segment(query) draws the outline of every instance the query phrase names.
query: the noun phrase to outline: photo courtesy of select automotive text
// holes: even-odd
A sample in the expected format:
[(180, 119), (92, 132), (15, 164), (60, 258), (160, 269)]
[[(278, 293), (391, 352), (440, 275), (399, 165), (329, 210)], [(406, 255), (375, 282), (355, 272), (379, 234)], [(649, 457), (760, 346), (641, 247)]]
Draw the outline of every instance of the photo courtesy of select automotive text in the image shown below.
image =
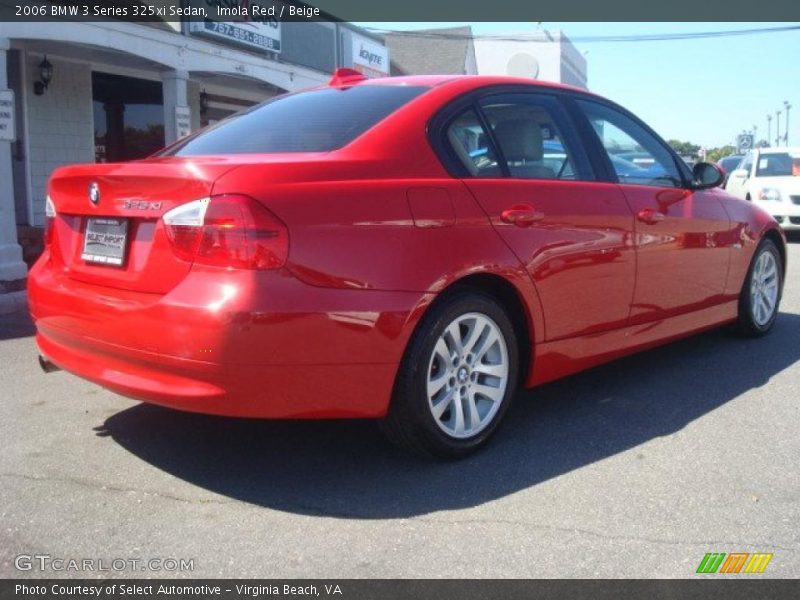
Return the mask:
[(800, 596), (800, 1), (641, 1), (402, 0), (0, 0), (0, 600), (289, 600), (310, 597), (350, 600), (781, 600)]

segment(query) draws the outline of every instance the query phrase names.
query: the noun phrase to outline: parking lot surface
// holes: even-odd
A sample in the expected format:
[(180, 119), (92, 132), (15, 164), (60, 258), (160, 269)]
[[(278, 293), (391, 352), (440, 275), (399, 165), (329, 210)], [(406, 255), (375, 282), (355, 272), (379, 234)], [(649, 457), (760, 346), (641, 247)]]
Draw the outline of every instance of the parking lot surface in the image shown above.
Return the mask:
[[(721, 330), (706, 333), (520, 394), (493, 444), (478, 454), (460, 462), (428, 462), (403, 455), (388, 445), (371, 422), (260, 422), (186, 414), (130, 401), (63, 372), (44, 375), (38, 367), (32, 326), (22, 312), (0, 317), (0, 576), (340, 577), (691, 577), (707, 552), (768, 552), (774, 555), (762, 577), (800, 577), (800, 243), (791, 243), (783, 307), (772, 334), (757, 340), (741, 339)], [(109, 572), (17, 570), (19, 555), (95, 561), (187, 559), (194, 569), (175, 572), (147, 571), (131, 567)]]

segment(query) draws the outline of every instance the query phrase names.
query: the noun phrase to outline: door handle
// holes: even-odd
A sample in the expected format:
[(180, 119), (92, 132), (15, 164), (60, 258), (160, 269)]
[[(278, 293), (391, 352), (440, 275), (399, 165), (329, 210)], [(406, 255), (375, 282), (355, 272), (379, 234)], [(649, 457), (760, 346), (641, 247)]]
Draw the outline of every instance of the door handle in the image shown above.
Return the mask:
[(638, 220), (648, 224), (655, 224), (663, 221), (667, 217), (664, 213), (652, 208), (647, 208), (640, 210), (637, 214), (637, 218)]
[(503, 222), (515, 225), (519, 227), (527, 227), (536, 222), (543, 220), (545, 216), (543, 212), (538, 211), (529, 205), (516, 205), (501, 212), (501, 219)]

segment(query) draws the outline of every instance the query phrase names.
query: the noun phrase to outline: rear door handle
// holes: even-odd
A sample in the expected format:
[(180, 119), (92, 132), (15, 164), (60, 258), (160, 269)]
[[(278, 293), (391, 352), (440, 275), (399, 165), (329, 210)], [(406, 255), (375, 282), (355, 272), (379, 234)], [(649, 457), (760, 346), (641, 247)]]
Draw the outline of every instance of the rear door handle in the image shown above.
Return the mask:
[(529, 205), (516, 205), (501, 212), (501, 219), (503, 222), (515, 225), (519, 227), (527, 227), (536, 222), (543, 220), (545, 216), (543, 212), (538, 211)]
[(664, 213), (652, 208), (647, 208), (640, 210), (637, 214), (637, 219), (642, 222), (649, 224), (655, 224), (663, 221), (667, 217)]

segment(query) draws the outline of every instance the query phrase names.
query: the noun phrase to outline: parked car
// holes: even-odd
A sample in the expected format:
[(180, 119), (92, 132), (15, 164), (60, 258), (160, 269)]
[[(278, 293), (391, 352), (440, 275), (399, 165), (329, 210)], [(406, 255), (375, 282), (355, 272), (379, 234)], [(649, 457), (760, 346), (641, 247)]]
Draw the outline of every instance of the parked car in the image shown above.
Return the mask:
[(638, 151), (629, 151), (616, 154), (617, 157), (629, 161), (642, 168), (647, 168), (652, 167), (655, 163), (655, 161), (649, 153)]
[(723, 186), (726, 184), (730, 173), (739, 165), (744, 157), (744, 155), (731, 155), (717, 160), (717, 166), (722, 170), (725, 175), (723, 182)]
[(728, 192), (752, 202), (765, 210), (786, 230), (800, 230), (800, 148), (773, 147), (755, 149), (744, 157), (740, 165), (731, 172), (725, 187)]
[[(421, 76), (368, 80), (354, 71), (338, 70), (329, 86), (279, 96), (180, 141), (151, 158), (127, 163), (78, 165), (56, 169), (48, 185), (46, 250), (29, 275), (29, 301), (44, 370), (61, 368), (127, 396), (186, 411), (260, 418), (376, 418), (390, 437), (406, 448), (435, 455), (461, 456), (481, 446), (498, 428), (520, 386), (531, 387), (676, 338), (732, 322), (747, 335), (763, 335), (773, 327), (781, 295), (786, 251), (782, 231), (767, 213), (716, 188), (723, 174), (709, 163), (689, 168), (648, 126), (618, 105), (576, 88), (516, 78), (467, 76)], [(613, 153), (618, 148), (637, 148), (644, 168)]]

